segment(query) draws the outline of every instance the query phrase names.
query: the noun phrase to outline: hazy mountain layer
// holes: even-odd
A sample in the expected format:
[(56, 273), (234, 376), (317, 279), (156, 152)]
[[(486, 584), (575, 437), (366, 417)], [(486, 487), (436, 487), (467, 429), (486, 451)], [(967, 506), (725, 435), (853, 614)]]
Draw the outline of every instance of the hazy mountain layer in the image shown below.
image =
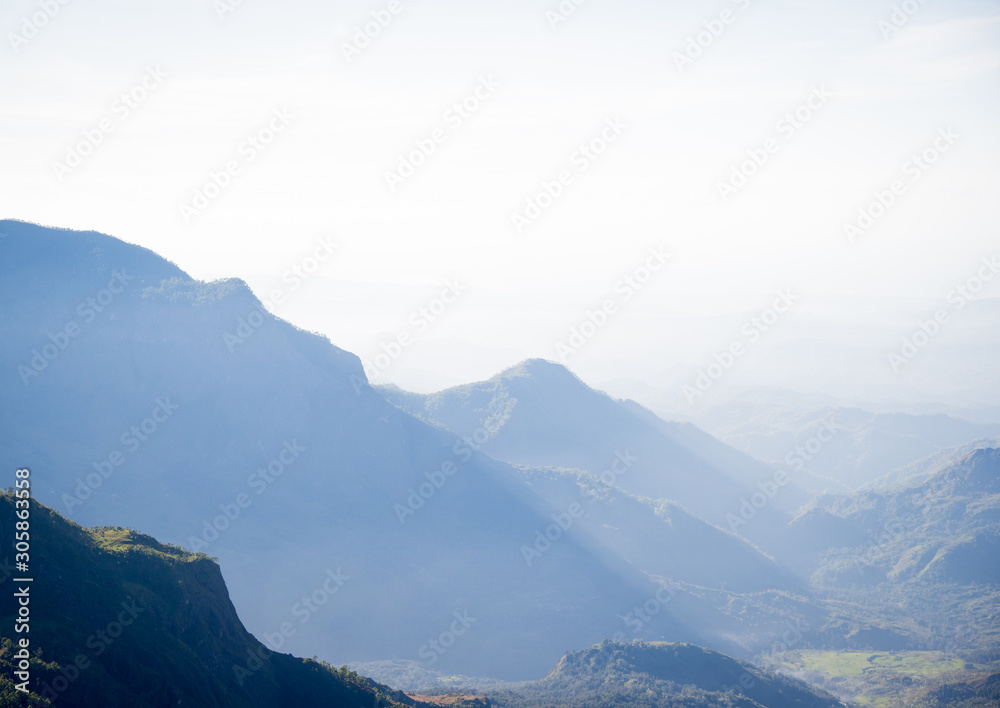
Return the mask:
[[(725, 445), (692, 425), (666, 422), (632, 401), (619, 401), (590, 388), (561, 365), (541, 360), (528, 360), (488, 380), (427, 395), (407, 393), (393, 387), (379, 388), (389, 399), (411, 412), (439, 423), (460, 436), (474, 438), (480, 431), (484, 453), (517, 464), (574, 467), (604, 476), (618, 486), (637, 495), (672, 500), (707, 521), (766, 545), (807, 497), (796, 486), (792, 476), (768, 466)], [(623, 470), (620, 459), (627, 453), (630, 465)], [(757, 505), (747, 505), (757, 493)]]
[[(273, 649), (323, 657), (331, 661), (409, 659), (467, 674), (520, 678), (538, 677), (566, 650), (621, 633), (630, 612), (662, 595), (665, 582), (728, 584), (735, 588), (790, 587), (785, 575), (757, 551), (677, 510), (656, 514), (639, 504), (640, 515), (611, 529), (617, 506), (637, 503), (611, 495), (592, 504), (575, 481), (553, 495), (527, 471), (487, 458), (475, 436), (469, 442), (401, 411), (368, 386), (357, 357), (269, 315), (241, 281), (198, 282), (150, 252), (99, 234), (63, 231), (4, 221), (4, 258), (0, 263), (2, 396), (0, 465), (32, 467), (38, 497), (84, 525), (124, 524), (220, 558), (237, 608), (250, 630)], [(715, 603), (691, 596), (697, 613), (664, 604), (644, 629), (658, 638), (696, 642), (732, 652), (781, 632), (781, 618), (746, 633), (740, 619), (716, 610)], [(636, 547), (626, 561), (613, 553), (641, 530), (664, 543)], [(682, 557), (678, 543), (695, 558), (726, 558), (732, 569), (663, 560)], [(579, 524), (568, 498), (588, 508)], [(705, 434), (691, 433), (726, 452)]]
[(975, 440), (1000, 435), (1000, 425), (972, 423), (942, 414), (875, 413), (857, 408), (832, 407), (803, 409), (732, 402), (724, 406), (702, 412), (699, 421), (722, 440), (762, 460), (802, 468), (821, 479), (811, 484), (812, 489), (835, 491), (840, 484), (849, 491), (876, 480), (888, 471)]

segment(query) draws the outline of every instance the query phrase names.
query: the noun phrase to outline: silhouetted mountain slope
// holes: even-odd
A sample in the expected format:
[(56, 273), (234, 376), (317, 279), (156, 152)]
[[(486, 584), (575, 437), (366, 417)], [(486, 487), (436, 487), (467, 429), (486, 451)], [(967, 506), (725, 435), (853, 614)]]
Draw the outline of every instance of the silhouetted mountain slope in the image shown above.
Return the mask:
[(437, 422), (461, 436), (475, 439), (496, 428), (481, 444), (484, 452), (496, 458), (524, 465), (573, 467), (597, 474), (608, 471), (620, 454), (626, 451), (636, 459), (628, 472), (615, 476), (615, 484), (635, 494), (675, 501), (703, 519), (766, 544), (788, 519), (787, 513), (807, 501), (790, 476), (753, 514), (753, 524), (739, 518), (743, 502), (761, 491), (758, 483), (772, 489), (775, 470), (723, 444), (692, 425), (665, 422), (632, 401), (619, 401), (592, 389), (559, 364), (537, 359), (526, 361), (485, 381), (426, 395), (407, 393), (395, 387), (378, 388), (388, 399), (412, 413)]
[[(362, 708), (416, 703), (402, 694), (348, 672), (340, 672), (311, 661), (269, 651), (244, 629), (233, 607), (218, 566), (206, 556), (159, 543), (153, 538), (114, 526), (87, 530), (33, 501), (30, 511), (31, 552), (30, 633), (14, 634), (14, 580), (6, 573), (2, 586), (3, 646), (0, 650), (0, 694), (3, 705), (28, 705), (27, 696), (14, 691), (12, 668), (16, 649), (9, 640), (29, 637), (32, 658), (29, 684), (36, 696), (55, 705), (79, 708), (153, 708), (182, 705), (215, 708), (333, 705)], [(6, 569), (13, 563), (15, 504), (10, 492), (0, 495), (0, 540)]]
[[(620, 544), (612, 532), (590, 537), (587, 524), (550, 530), (564, 511), (538, 492), (526, 471), (486, 457), (472, 444), (399, 410), (366, 384), (358, 358), (267, 313), (240, 280), (200, 283), (149, 252), (98, 234), (59, 231), (8, 220), (0, 275), (0, 437), (0, 466), (33, 468), (37, 496), (82, 524), (126, 524), (220, 559), (236, 606), (249, 629), (272, 647), (335, 661), (411, 659), (467, 674), (520, 678), (536, 677), (570, 646), (586, 646), (622, 631), (624, 615), (657, 595), (661, 586), (647, 557), (615, 558), (602, 543)], [(708, 544), (697, 551), (733, 560), (733, 576), (706, 566), (695, 580), (751, 588), (784, 581), (761, 554), (674, 511), (676, 529), (645, 511), (643, 518), (667, 544), (678, 538)], [(769, 638), (763, 625), (745, 633), (738, 620), (702, 603), (697, 624), (668, 606), (648, 628), (665, 639), (696, 642), (731, 652)], [(533, 546), (539, 533), (556, 538), (536, 562), (528, 563), (522, 547)], [(337, 590), (320, 605), (305, 603), (334, 577)], [(58, 253), (56, 269), (47, 268), (51, 253)], [(591, 508), (614, 509), (603, 501)]]

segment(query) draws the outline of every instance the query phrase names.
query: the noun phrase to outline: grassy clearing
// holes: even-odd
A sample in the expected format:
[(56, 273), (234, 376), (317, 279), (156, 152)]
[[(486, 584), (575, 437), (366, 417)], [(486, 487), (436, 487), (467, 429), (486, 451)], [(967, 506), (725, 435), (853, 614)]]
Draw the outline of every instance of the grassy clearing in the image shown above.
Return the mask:
[(933, 651), (877, 652), (841, 651), (820, 651), (804, 650), (787, 655), (780, 667), (781, 671), (820, 686), (842, 699), (858, 705), (874, 708), (893, 708), (906, 704), (906, 695), (944, 675), (970, 668), (960, 658)]
[(892, 672), (915, 678), (934, 678), (943, 673), (962, 670), (965, 663), (956, 657), (950, 657), (941, 652), (923, 652), (919, 651), (891, 652), (802, 651), (797, 659), (797, 668), (825, 673), (831, 677), (860, 677), (870, 673)]

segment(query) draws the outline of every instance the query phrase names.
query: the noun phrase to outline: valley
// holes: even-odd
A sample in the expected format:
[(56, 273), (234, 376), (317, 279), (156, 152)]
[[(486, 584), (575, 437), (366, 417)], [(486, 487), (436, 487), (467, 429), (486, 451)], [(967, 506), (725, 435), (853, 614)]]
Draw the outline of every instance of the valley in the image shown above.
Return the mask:
[[(210, 705), (256, 705), (239, 680), (267, 675), (268, 691), (330, 691), (409, 705), (400, 690), (452, 706), (665, 705), (895, 705), (897, 688), (931, 706), (935, 694), (967, 684), (971, 708), (1000, 666), (999, 576), (1000, 451), (987, 445), (991, 426), (823, 410), (798, 421), (762, 461), (687, 423), (667, 421), (631, 400), (617, 399), (592, 388), (560, 363), (531, 358), (484, 381), (425, 395), (369, 384), (359, 358), (268, 313), (241, 281), (199, 282), (152, 253), (105, 236), (3, 221), (7, 259), (0, 263), (5, 338), (0, 363), (15, 372), (34, 346), (118, 271), (131, 277), (104, 313), (34, 377), (3, 379), (4, 466), (31, 464), (35, 495), (47, 513), (50, 593), (33, 608), (47, 629), (92, 624), (97, 587), (121, 588), (108, 595), (109, 610), (145, 583), (150, 617), (163, 617), (144, 643), (173, 647), (155, 673), (166, 675), (203, 656), (209, 632), (233, 680), (190, 673), (175, 689)], [(828, 462), (878, 431), (944, 424), (933, 444), (871, 465), (863, 477), (848, 478)], [(63, 634), (32, 661), (51, 686), (87, 635)], [(125, 675), (140, 670), (123, 656), (78, 685), (122, 681), (122, 705), (160, 705), (161, 698), (129, 696)], [(157, 584), (189, 573), (205, 586), (192, 595)], [(262, 314), (237, 348), (226, 337), (254, 309)], [(294, 680), (286, 652), (315, 658), (295, 665), (311, 679)], [(131, 640), (115, 650), (146, 656)]]

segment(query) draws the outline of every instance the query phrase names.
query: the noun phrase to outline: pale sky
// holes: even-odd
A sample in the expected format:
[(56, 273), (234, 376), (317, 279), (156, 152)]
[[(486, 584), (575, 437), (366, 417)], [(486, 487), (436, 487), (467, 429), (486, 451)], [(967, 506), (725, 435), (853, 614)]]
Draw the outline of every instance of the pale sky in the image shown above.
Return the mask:
[[(663, 316), (728, 315), (765, 306), (778, 288), (795, 287), (807, 302), (864, 311), (872, 297), (940, 298), (998, 247), (1000, 2), (767, 0), (657, 3), (635, 0), (586, 0), (552, 27), (559, 0), (481, 3), (434, 0), (355, 2), (184, 0), (169, 2), (7, 2), (0, 14), (0, 217), (103, 232), (152, 249), (200, 279), (242, 277), (263, 299), (328, 236), (341, 246), (335, 255), (273, 311), (368, 359), (452, 278), (467, 289), (385, 377), (421, 389), (485, 376), (528, 355), (556, 359), (555, 345), (658, 245), (670, 251), (672, 260), (613, 319), (575, 363), (607, 378), (629, 375), (628, 353)], [(187, 221), (180, 210), (229, 163), (238, 171), (202, 212)], [(843, 228), (896, 182), (899, 193), (853, 244)], [(434, 149), (393, 192), (385, 176), (421, 143)], [(549, 183), (560, 193), (520, 232), (513, 220)], [(725, 200), (718, 185), (753, 154), (763, 163)], [(347, 61), (344, 48), (374, 16), (386, 25)], [(677, 59), (700, 33), (705, 47), (680, 70)], [(643, 357), (669, 359), (671, 354), (643, 338)], [(87, 154), (69, 171), (57, 167), (80, 145)], [(700, 351), (709, 352), (725, 335), (712, 335)], [(265, 129), (257, 148), (244, 141)], [(911, 159), (926, 152), (926, 171)], [(894, 4), (913, 11), (894, 18)]]

